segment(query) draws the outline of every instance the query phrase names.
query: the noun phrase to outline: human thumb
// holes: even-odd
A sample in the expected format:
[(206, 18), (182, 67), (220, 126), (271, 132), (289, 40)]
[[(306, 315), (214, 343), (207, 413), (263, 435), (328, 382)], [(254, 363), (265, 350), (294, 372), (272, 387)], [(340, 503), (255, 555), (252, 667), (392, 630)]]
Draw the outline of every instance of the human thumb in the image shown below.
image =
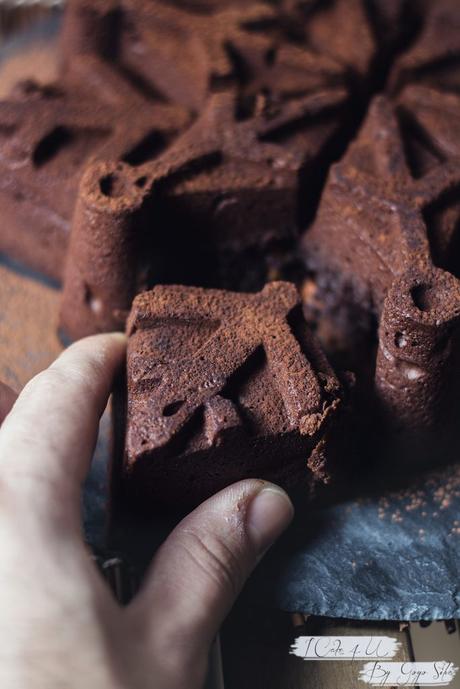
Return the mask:
[(207, 652), (212, 641), (247, 578), (260, 558), (289, 524), (293, 516), (293, 507), (286, 493), (276, 485), (258, 479), (251, 479), (236, 483), (210, 498), (179, 523), (156, 554), (142, 589), (132, 604), (132, 614), (145, 616), (145, 639), (150, 651), (157, 657), (171, 657), (171, 648), (181, 648), (181, 666), (188, 656), (190, 663), (195, 662)]

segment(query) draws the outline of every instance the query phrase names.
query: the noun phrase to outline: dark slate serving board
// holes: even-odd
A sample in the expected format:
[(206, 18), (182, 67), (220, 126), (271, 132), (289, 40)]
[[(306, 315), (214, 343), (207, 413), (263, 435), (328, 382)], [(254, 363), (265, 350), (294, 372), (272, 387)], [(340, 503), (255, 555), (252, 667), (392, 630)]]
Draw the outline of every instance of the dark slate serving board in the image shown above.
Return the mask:
[(361, 498), (312, 512), (299, 518), (285, 539), (270, 555), (269, 560), (254, 577), (252, 587), (263, 599), (272, 601), (280, 608), (293, 611), (299, 610), (311, 614), (368, 620), (426, 620), (460, 618), (460, 467), (456, 465), (421, 477), (404, 490), (380, 493), (371, 497)]

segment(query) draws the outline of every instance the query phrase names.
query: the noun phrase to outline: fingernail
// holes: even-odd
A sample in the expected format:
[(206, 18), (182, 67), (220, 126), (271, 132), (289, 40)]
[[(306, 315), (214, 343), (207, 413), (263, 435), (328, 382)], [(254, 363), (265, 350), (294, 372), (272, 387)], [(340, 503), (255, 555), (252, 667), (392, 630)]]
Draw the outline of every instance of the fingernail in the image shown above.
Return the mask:
[(279, 487), (273, 484), (267, 484), (253, 499), (249, 505), (246, 519), (246, 523), (249, 536), (260, 554), (264, 553), (274, 542), (286, 528), (292, 520), (294, 513), (294, 508), (287, 494)]

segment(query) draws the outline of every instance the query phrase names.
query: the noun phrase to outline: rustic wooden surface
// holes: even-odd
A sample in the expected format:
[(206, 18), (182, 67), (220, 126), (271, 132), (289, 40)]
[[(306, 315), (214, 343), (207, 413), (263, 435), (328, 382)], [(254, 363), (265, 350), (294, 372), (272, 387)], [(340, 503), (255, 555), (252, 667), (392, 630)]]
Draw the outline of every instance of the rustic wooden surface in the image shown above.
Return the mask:
[(56, 357), (62, 348), (57, 335), (58, 305), (58, 291), (27, 277), (23, 276), (0, 264), (0, 379), (12, 387), (15, 391), (19, 391), (32, 376), (50, 364)]
[[(58, 354), (62, 348), (56, 334), (58, 314), (58, 292), (30, 277), (20, 275), (0, 262), (0, 379), (17, 391), (36, 373), (46, 367)], [(44, 83), (52, 80), (57, 75), (57, 43), (39, 36), (34, 41), (21, 43), (21, 50), (6, 51), (8, 58), (0, 61), (0, 98), (5, 97), (17, 81), (33, 77)], [(12, 0), (0, 4), (0, 48), (4, 47), (7, 40), (9, 48), (25, 30), (56, 11), (38, 3), (30, 5), (19, 5)]]
[(354, 636), (396, 636), (402, 645), (393, 661), (413, 660), (408, 628), (401, 631), (399, 623), (371, 623), (310, 617), (303, 626), (296, 626), (302, 617), (297, 614), (298, 622), (289, 613), (252, 606), (246, 600), (235, 607), (222, 632), (222, 648), (225, 689), (252, 689), (257, 686), (266, 689), (357, 689), (366, 686), (359, 679), (359, 673), (364, 661), (305, 661), (288, 653), (295, 637), (305, 635)]
[[(33, 40), (25, 42), (17, 38), (23, 36), (24, 30), (31, 26), (36, 26), (39, 21), (50, 16), (50, 10), (38, 4), (19, 7), (13, 10), (11, 6), (7, 3), (0, 6), (0, 50), (7, 45), (7, 59), (3, 59), (0, 53), (0, 98), (6, 97), (19, 80), (33, 78), (41, 83), (48, 83), (56, 79), (58, 68), (58, 57), (57, 40), (38, 34), (34, 36)], [(58, 9), (52, 11), (57, 15)]]

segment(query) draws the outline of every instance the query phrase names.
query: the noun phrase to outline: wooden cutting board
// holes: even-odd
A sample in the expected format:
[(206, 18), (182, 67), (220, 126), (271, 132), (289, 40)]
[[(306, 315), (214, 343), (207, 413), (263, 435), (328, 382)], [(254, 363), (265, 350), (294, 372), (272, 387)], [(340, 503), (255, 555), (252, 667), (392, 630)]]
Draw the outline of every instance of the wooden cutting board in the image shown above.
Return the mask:
[(57, 329), (59, 302), (59, 292), (54, 289), (31, 278), (17, 273), (7, 266), (0, 264), (0, 379), (18, 392), (31, 377), (49, 365), (63, 349), (57, 334)]

